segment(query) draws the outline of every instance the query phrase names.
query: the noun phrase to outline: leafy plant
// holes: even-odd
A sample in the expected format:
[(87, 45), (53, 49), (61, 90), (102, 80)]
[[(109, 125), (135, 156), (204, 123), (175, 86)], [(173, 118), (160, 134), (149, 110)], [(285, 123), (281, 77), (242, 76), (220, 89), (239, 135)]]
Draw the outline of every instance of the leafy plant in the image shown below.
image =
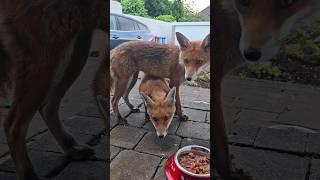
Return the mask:
[(158, 20), (159, 20), (167, 22), (174, 22), (175, 21), (175, 17), (174, 17), (171, 15), (161, 15), (155, 18)]
[(145, 4), (144, 0), (121, 0), (122, 8), (123, 13), (128, 14), (139, 16), (146, 17), (147, 15), (147, 10), (145, 8)]
[[(281, 74), (281, 72), (279, 68), (275, 66), (273, 66), (271, 62), (259, 62), (255, 63), (248, 63), (247, 67), (248, 69), (248, 73), (249, 73), (258, 78), (267, 79), (273, 79), (279, 77)], [(242, 72), (242, 76), (246, 76), (247, 75)]]

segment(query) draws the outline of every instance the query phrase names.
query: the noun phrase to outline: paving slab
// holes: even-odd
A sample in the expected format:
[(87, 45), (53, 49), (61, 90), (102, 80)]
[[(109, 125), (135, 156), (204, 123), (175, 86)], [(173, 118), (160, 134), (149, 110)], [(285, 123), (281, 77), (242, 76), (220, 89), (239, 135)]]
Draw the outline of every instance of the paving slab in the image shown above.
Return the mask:
[(241, 169), (245, 172), (249, 173), (254, 179), (261, 180), (272, 180), (270, 179), (279, 180), (283, 180), (287, 179), (294, 180), (292, 179), (300, 180), (304, 179), (307, 172), (308, 162), (307, 158), (300, 157), (298, 156), (281, 153), (274, 152), (270, 151), (258, 150), (250, 148), (240, 147), (234, 146), (230, 146), (230, 152), (234, 157), (233, 162), (235, 168)]
[(143, 113), (131, 113), (126, 119), (129, 125), (136, 127), (142, 127), (145, 123), (146, 122), (145, 118), (145, 114)]
[(229, 141), (229, 142), (234, 143), (244, 144), (249, 145), (253, 145), (254, 142), (260, 128), (258, 128), (254, 126), (247, 125), (243, 125), (235, 124), (233, 129), (232, 129), (228, 135)]
[(262, 128), (259, 132), (254, 143), (255, 146), (259, 147), (268, 148), (285, 151), (294, 152), (304, 153), (307, 140), (307, 134), (305, 133), (300, 132), (293, 129), (287, 130), (286, 131), (282, 130), (266, 128)]
[(86, 161), (82, 162), (80, 161), (78, 162), (71, 162), (66, 168), (62, 170), (62, 172), (57, 175), (53, 180), (102, 180), (107, 179), (108, 175), (106, 173), (106, 162), (96, 161)]
[(177, 135), (184, 137), (187, 137), (200, 139), (209, 140), (210, 138), (210, 125), (206, 123), (195, 122), (189, 121), (184, 121), (183, 123), (182, 121), (177, 131)]
[(316, 154), (320, 155), (320, 133), (317, 133), (315, 134), (312, 133), (308, 135), (308, 138), (306, 148), (306, 152), (309, 153)]
[(8, 145), (6, 144), (0, 144), (0, 156), (2, 156), (7, 153), (8, 153), (9, 149)]
[(130, 150), (122, 150), (110, 164), (111, 180), (130, 179), (148, 180), (152, 178), (153, 174), (154, 175), (161, 160), (161, 158), (156, 156), (151, 155), (142, 153), (140, 153)]
[(112, 160), (120, 153), (121, 149), (117, 147), (110, 145), (110, 160)]
[(205, 101), (193, 100), (195, 101), (188, 100), (184, 100), (186, 101), (182, 101), (182, 106), (186, 108), (198, 109), (200, 110), (209, 111), (210, 109), (210, 103), (206, 101), (210, 101), (209, 100)]
[(83, 132), (87, 134), (95, 135), (100, 132), (105, 128), (103, 121), (103, 119), (99, 118), (90, 117), (74, 116), (65, 121), (65, 126), (69, 128), (71, 130), (77, 130)]
[[(94, 151), (95, 149), (96, 157), (99, 159), (104, 161), (108, 161), (106, 160), (108, 159), (110, 154), (107, 150), (107, 145), (108, 147), (110, 143), (108, 141), (110, 140), (107, 140), (106, 136), (104, 136), (101, 141), (97, 145), (93, 146)], [(113, 148), (112, 150), (110, 145), (110, 149), (111, 155), (113, 151), (112, 152)]]
[(137, 151), (155, 155), (164, 157), (163, 156), (167, 157), (172, 154), (177, 150), (178, 150), (181, 140), (181, 138), (177, 136), (173, 135), (168, 135), (162, 139), (161, 139), (153, 132), (148, 132), (143, 138), (140, 142), (135, 149)]
[(16, 174), (13, 173), (1, 172), (0, 173), (1, 180), (17, 180)]
[(84, 109), (78, 113), (76, 114), (80, 116), (93, 117), (98, 118), (102, 118), (102, 115), (99, 110), (97, 106), (95, 105), (90, 105), (92, 106), (88, 106)]
[(239, 111), (238, 118), (239, 116), (238, 123), (259, 127), (266, 127), (274, 124), (279, 121), (277, 118), (279, 115), (279, 113), (266, 112), (257, 110), (246, 109), (242, 109), (240, 113)]
[(110, 115), (110, 119), (109, 126), (110, 124), (110, 129), (113, 129), (117, 124), (118, 126), (118, 123), (115, 117), (114, 113), (111, 113)]
[(283, 111), (286, 107), (286, 103), (276, 99), (269, 99), (266, 97), (261, 97), (253, 95), (252, 94), (252, 98), (248, 99), (237, 99), (234, 103), (236, 108), (237, 107), (255, 110), (268, 112), (279, 113)]
[(49, 151), (54, 152), (63, 153), (63, 150), (62, 150), (53, 136), (50, 132), (47, 132), (45, 133), (34, 138), (33, 137), (33, 141), (30, 143), (29, 148), (34, 150), (41, 151)]
[[(62, 153), (48, 152), (41, 151), (29, 150), (28, 153), (36, 172), (41, 176), (46, 176), (57, 167), (61, 166), (62, 165), (67, 161), (67, 157), (63, 154)], [(8, 159), (8, 160), (1, 164), (0, 167), (0, 171), (12, 172), (16, 172), (14, 163), (12, 159)]]
[(313, 159), (311, 163), (311, 168), (310, 173), (309, 180), (319, 180), (320, 178), (320, 159)]
[(206, 147), (210, 149), (210, 141), (208, 140), (204, 140), (189, 138), (183, 138), (181, 143), (181, 147), (182, 147), (190, 145), (197, 145)]
[(205, 122), (206, 120), (206, 113), (208, 112), (199, 110), (187, 108), (183, 108), (183, 110), (184, 114), (185, 114), (189, 117), (188, 120), (200, 122)]
[[(320, 111), (318, 110), (308, 110), (302, 111), (304, 110), (300, 108), (300, 109), (291, 110), (283, 113), (279, 116), (279, 121), (283, 123), (290, 124), (291, 124), (317, 130), (320, 132), (320, 121), (319, 123)], [(320, 103), (318, 103), (318, 107), (319, 105)]]
[(146, 130), (140, 128), (136, 128), (127, 126), (123, 126), (119, 125), (113, 129), (112, 130), (110, 134), (110, 144), (116, 146), (125, 148), (130, 149), (134, 148), (135, 146), (145, 134)]
[[(174, 117), (170, 125), (168, 130), (168, 134), (175, 134), (179, 126), (181, 121), (179, 119), (178, 121), (176, 117)], [(151, 121), (148, 122), (142, 127), (148, 130), (149, 131), (154, 131), (155, 133), (155, 129)]]
[(167, 160), (168, 159), (162, 159), (160, 164), (154, 177), (153, 180), (164, 180), (166, 179), (165, 168)]

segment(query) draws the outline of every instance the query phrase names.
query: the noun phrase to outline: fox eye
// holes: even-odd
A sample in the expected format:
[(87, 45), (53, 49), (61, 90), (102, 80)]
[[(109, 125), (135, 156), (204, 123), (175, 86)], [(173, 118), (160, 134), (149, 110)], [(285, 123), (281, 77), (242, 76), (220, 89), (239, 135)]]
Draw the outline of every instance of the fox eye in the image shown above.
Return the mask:
[(279, 7), (283, 8), (287, 8), (294, 4), (296, 1), (297, 0), (274, 0), (275, 3), (278, 4)]
[(159, 120), (155, 117), (151, 118), (155, 121), (157, 121)]
[(185, 64), (188, 64), (189, 62), (188, 58), (187, 60), (186, 58), (184, 61)]
[(251, 1), (252, 0), (239, 0), (239, 3), (243, 6), (249, 7), (248, 6), (250, 5)]
[(202, 61), (201, 60), (197, 60), (196, 63), (197, 65), (201, 65), (202, 63)]

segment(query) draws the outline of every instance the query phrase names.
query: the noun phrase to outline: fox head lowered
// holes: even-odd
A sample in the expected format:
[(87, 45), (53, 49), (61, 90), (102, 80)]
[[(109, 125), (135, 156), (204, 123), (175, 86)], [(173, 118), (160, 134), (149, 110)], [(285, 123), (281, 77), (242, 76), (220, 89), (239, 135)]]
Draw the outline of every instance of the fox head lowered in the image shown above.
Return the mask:
[(157, 135), (161, 138), (166, 136), (168, 131), (168, 129), (173, 119), (174, 114), (176, 110), (175, 101), (176, 91), (176, 87), (173, 87), (168, 93), (164, 99), (155, 99), (157, 98), (151, 99), (153, 98), (149, 96), (142, 92), (140, 92), (140, 94), (144, 102), (144, 103), (147, 108), (147, 112), (154, 127), (155, 127)]

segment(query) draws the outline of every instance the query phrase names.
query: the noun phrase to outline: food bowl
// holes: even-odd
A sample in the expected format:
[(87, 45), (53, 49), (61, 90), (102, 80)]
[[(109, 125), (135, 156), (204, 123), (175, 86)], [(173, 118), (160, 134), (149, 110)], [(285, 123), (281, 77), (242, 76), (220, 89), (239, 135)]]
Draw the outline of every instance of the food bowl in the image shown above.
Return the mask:
[(209, 169), (208, 174), (200, 174), (194, 173), (189, 170), (182, 165), (178, 159), (183, 157), (181, 156), (185, 156), (191, 152), (200, 156), (207, 156), (209, 160), (209, 166), (210, 164), (210, 150), (207, 148), (200, 146), (194, 145), (190, 145), (182, 148), (175, 153), (175, 154), (171, 155), (167, 161), (165, 170), (166, 176), (168, 180), (209, 180), (210, 178), (210, 171)]

